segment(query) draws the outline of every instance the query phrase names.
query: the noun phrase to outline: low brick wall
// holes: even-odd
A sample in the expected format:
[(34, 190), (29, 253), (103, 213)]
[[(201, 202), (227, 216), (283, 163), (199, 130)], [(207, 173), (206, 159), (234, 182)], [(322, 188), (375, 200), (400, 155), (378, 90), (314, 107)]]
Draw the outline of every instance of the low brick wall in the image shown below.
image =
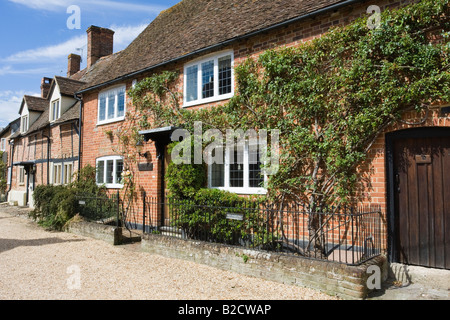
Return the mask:
[(346, 299), (364, 299), (370, 291), (367, 287), (367, 280), (371, 274), (366, 269), (372, 265), (378, 265), (385, 272), (387, 263), (384, 256), (378, 257), (360, 266), (350, 266), (328, 261), (322, 261), (287, 255), (249, 250), (242, 248), (189, 240), (184, 240), (158, 235), (147, 234), (142, 239), (141, 246), (143, 251), (168, 257), (188, 260), (218, 268), (224, 270), (228, 270), (250, 276), (258, 277), (273, 281), (317, 289), (328, 294), (337, 296)]
[(77, 222), (73, 222), (68, 225), (66, 231), (72, 233), (83, 236), (89, 237), (100, 240), (104, 241), (113, 245), (118, 245), (122, 244), (122, 228), (118, 227), (95, 223), (82, 221)]

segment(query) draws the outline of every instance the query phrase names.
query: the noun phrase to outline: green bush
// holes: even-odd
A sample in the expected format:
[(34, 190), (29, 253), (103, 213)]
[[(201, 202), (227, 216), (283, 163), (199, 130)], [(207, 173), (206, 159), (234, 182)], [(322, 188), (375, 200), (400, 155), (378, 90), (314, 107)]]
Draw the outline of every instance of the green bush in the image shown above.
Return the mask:
[[(170, 191), (170, 195), (172, 199), (180, 200), (185, 199), (191, 199), (194, 197), (198, 190), (205, 187), (207, 179), (206, 170), (206, 166), (203, 164), (175, 164), (172, 160), (167, 169), (166, 176), (167, 186)], [(171, 154), (173, 149), (178, 143), (176, 142), (169, 145), (168, 149), (168, 153)], [(193, 159), (194, 145), (192, 139), (191, 148), (191, 159)]]
[[(79, 173), (75, 175), (74, 181), (70, 184), (65, 186), (41, 185), (37, 186), (33, 193), (35, 208), (30, 214), (33, 219), (38, 221), (38, 224), (46, 228), (56, 230), (62, 230), (69, 220), (79, 213), (83, 213), (88, 218), (98, 217), (100, 212), (106, 212), (105, 208), (111, 210), (111, 200), (106, 197), (105, 188), (97, 186), (95, 179), (95, 168), (89, 165), (81, 169)], [(82, 208), (79, 203), (79, 197), (93, 199), (101, 199), (102, 206), (97, 205), (98, 201), (86, 201), (87, 205)], [(96, 214), (91, 214), (94, 210)]]
[[(233, 193), (215, 189), (206, 189), (206, 165), (176, 164), (171, 162), (168, 167), (166, 175), (167, 184), (170, 191), (169, 198), (172, 226), (181, 229), (189, 238), (201, 240), (212, 240), (216, 242), (234, 244), (250, 244), (255, 246), (268, 245), (273, 239), (269, 222), (261, 217), (259, 206), (264, 201), (263, 197), (244, 198)], [(239, 214), (244, 216), (242, 220), (228, 219), (228, 214)], [(173, 143), (169, 148), (170, 152), (177, 143)]]
[(39, 225), (50, 229), (61, 230), (66, 223), (75, 215), (76, 209), (76, 190), (65, 186), (40, 185), (35, 188), (33, 195), (35, 203), (35, 210), (32, 211), (30, 215), (36, 220), (37, 220)]

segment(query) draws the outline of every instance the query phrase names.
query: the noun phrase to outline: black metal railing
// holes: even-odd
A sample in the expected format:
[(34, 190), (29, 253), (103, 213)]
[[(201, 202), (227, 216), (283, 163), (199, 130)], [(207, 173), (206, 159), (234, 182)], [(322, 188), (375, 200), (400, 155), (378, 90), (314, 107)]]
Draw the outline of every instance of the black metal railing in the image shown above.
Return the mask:
[(84, 219), (88, 221), (117, 226), (121, 225), (122, 214), (120, 197), (118, 191), (117, 193), (111, 194), (91, 195), (93, 194), (78, 194), (76, 197), (78, 208), (77, 208), (80, 215)]
[(310, 210), (307, 206), (295, 204), (281, 206), (267, 203), (261, 204), (253, 204), (249, 202), (244, 206), (228, 206), (213, 204), (206, 204), (200, 205), (190, 201), (170, 201), (163, 203), (154, 198), (144, 197), (143, 205), (144, 211), (143, 231), (184, 239), (190, 239), (245, 247), (250, 249), (277, 252), (324, 260), (331, 260), (350, 265), (358, 265), (382, 253), (384, 228), (380, 207), (359, 207), (358, 209), (343, 207), (318, 210)]

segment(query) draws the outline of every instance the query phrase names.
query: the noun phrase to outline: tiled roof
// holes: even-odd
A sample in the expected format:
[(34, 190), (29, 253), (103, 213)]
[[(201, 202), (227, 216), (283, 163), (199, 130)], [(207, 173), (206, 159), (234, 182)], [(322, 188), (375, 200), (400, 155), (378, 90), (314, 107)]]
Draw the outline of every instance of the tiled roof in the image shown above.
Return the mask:
[(66, 122), (75, 120), (79, 119), (80, 111), (80, 102), (77, 102), (69, 109), (57, 120), (53, 123), (56, 125), (61, 124)]
[(86, 87), (90, 87), (90, 84), (97, 79), (103, 78), (103, 75), (106, 75), (108, 73), (108, 69), (115, 65), (115, 62), (119, 56), (123, 51), (121, 51), (111, 55), (100, 58), (97, 62), (90, 67), (83, 70), (74, 75), (78, 80), (86, 83), (82, 88)]
[[(24, 135), (28, 135), (44, 128), (50, 124), (49, 117), (49, 100), (37, 97), (25, 96), (24, 98), (30, 110), (38, 111), (42, 112), (38, 119), (32, 124)], [(61, 94), (73, 97), (75, 93), (84, 83), (84, 82), (58, 76), (55, 76), (54, 81), (56, 81), (59, 87)], [(69, 121), (75, 120), (79, 118), (79, 102), (76, 102), (70, 109), (65, 112), (61, 116), (57, 121), (52, 123), (56, 125)]]
[(29, 134), (44, 128), (49, 124), (49, 108), (48, 106), (45, 110), (33, 124), (32, 123), (26, 133), (22, 134), (25, 135), (25, 136)]
[(349, 2), (341, 0), (199, 0), (184, 0), (162, 13), (124, 50), (119, 54), (109, 58), (109, 61), (97, 70), (96, 64), (93, 65), (89, 79), (81, 91), (143, 70), (175, 60), (192, 53), (263, 30), (298, 17), (302, 17), (333, 5)]
[(55, 76), (55, 79), (59, 87), (61, 95), (65, 95), (70, 96), (72, 97), (78, 89), (84, 85), (85, 83), (81, 81), (71, 79), (58, 76)]
[(24, 98), (25, 101), (29, 110), (33, 111), (42, 112), (45, 110), (48, 104), (48, 102), (46, 99), (39, 97), (25, 95)]

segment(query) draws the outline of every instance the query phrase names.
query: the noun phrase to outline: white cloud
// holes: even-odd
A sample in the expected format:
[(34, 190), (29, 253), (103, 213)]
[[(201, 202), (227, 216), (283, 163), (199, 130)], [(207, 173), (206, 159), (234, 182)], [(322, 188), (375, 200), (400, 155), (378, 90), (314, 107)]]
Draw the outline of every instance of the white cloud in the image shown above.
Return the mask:
[(40, 96), (40, 94), (35, 92), (4, 90), (6, 91), (0, 91), (0, 127), (5, 127), (9, 123), (14, 120), (18, 118), (19, 116), (18, 112), (24, 95)]
[(42, 62), (43, 61), (58, 59), (64, 56), (67, 56), (71, 53), (75, 53), (76, 49), (86, 45), (86, 36), (84, 35), (82, 36), (74, 37), (64, 42), (59, 44), (42, 47), (19, 52), (12, 55), (4, 59), (4, 61), (18, 63), (38, 61)]
[(42, 74), (48, 72), (49, 68), (35, 68), (19, 69), (15, 69), (10, 66), (0, 67), (0, 76), (9, 75), (17, 75), (36, 74)]
[[(65, 76), (65, 67), (67, 64), (67, 56), (71, 53), (80, 53), (75, 49), (83, 47), (83, 60), (85, 60), (87, 52), (87, 35), (81, 35), (60, 43), (28, 50), (18, 52), (0, 60), (3, 63), (0, 66), (0, 76), (15, 75), (28, 75), (51, 76), (59, 73), (59, 68), (62, 68), (61, 75)], [(19, 116), (18, 111), (24, 94), (40, 96), (39, 93), (9, 90), (0, 91), (0, 127), (5, 126)], [(122, 50), (126, 47), (146, 28), (147, 24), (141, 24), (136, 26), (122, 25), (123, 26), (113, 25), (108, 28), (115, 30), (114, 39), (114, 47), (116, 52)]]
[[(44, 63), (53, 61), (60, 62), (71, 53), (81, 53), (76, 49), (84, 47), (83, 54), (85, 57), (87, 52), (86, 46), (87, 44), (87, 35), (82, 35), (70, 39), (61, 43), (53, 45), (27, 50), (16, 53), (2, 59), (3, 62), (12, 63), (26, 63), (35, 62)], [(115, 31), (114, 38), (114, 45), (115, 51), (120, 51), (126, 47), (146, 28), (147, 24), (142, 24), (137, 26), (112, 26), (109, 28)], [(0, 68), (0, 75), (8, 74), (12, 74), (14, 71), (9, 65), (8, 67)], [(38, 73), (43, 68), (36, 68), (33, 73)], [(16, 74), (19, 73), (16, 69)], [(25, 71), (20, 73), (26, 73)]]
[(150, 5), (136, 4), (124, 2), (105, 0), (56, 0), (8, 0), (11, 2), (18, 4), (24, 5), (32, 9), (50, 11), (59, 11), (64, 10), (71, 5), (76, 5), (80, 6), (81, 10), (96, 11), (101, 8), (103, 10), (123, 11), (136, 12), (145, 12), (155, 14), (157, 14), (168, 7), (157, 5)]
[(27, 6), (28, 7), (34, 9), (50, 11), (58, 11), (62, 8), (66, 7), (67, 9), (68, 4), (67, 6), (68, 1), (62, 0), (8, 0), (11, 2)]

